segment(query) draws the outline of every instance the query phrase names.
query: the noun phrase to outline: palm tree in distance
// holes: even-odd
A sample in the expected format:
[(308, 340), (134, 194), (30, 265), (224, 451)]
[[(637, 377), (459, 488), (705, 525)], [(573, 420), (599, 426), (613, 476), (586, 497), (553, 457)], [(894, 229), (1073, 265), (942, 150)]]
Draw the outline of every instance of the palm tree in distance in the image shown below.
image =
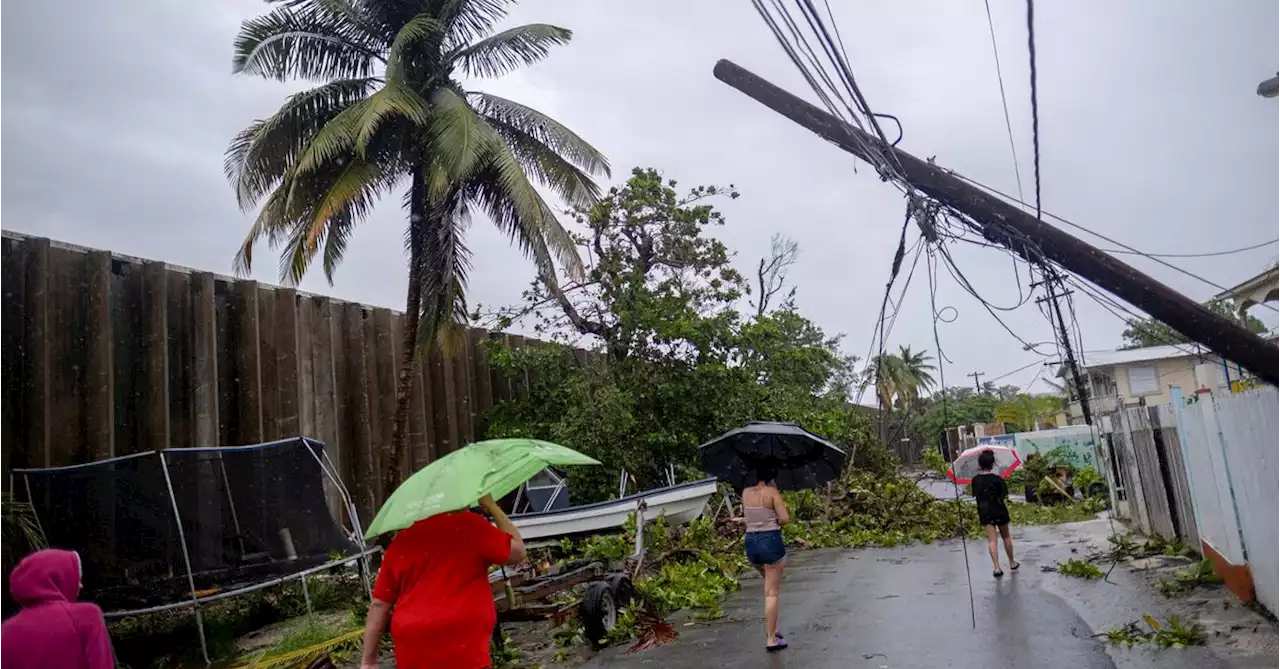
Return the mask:
[(296, 285), (319, 255), (326, 276), (331, 282), (356, 225), (365, 219), (379, 198), (401, 187), (408, 218), (404, 240), (408, 262), (406, 321), (398, 379), (392, 444), (382, 446), (383, 493), (390, 494), (401, 478), (400, 466), (407, 449), (407, 422), (414, 356), (434, 342), (449, 343), (466, 317), (465, 284), (470, 261), (464, 233), (471, 213), (481, 211), (532, 259), (540, 275), (554, 281), (557, 262), (571, 276), (582, 274), (581, 262), (572, 239), (533, 184), (540, 183), (572, 206), (590, 206), (600, 195), (591, 175), (608, 175), (608, 163), (597, 150), (555, 120), (512, 100), (463, 88), (459, 76), (496, 77), (544, 58), (552, 47), (569, 42), (570, 30), (538, 23), (492, 32), (511, 4), (508, 0), (284, 0), (265, 15), (243, 22), (235, 43), (233, 71), (277, 80), (306, 79), (321, 85), (290, 97), (274, 115), (253, 123), (233, 139), (226, 155), (225, 170), (243, 209), (261, 207), (235, 260), (240, 274), (250, 271), (255, 243), (264, 239), (280, 252), (280, 279)]
[(928, 391), (936, 384), (932, 374), (937, 368), (928, 361), (933, 360), (932, 356), (924, 352), (913, 352), (909, 346), (900, 346), (899, 355), (901, 362), (901, 372), (903, 376), (903, 387), (899, 393), (905, 392), (904, 403), (909, 406), (914, 404), (918, 401), (921, 391)]
[(908, 409), (918, 402), (921, 391), (927, 391), (936, 384), (931, 373), (937, 368), (929, 362), (933, 357), (923, 352), (914, 352), (908, 347), (900, 347), (899, 354), (883, 353), (873, 357), (867, 367), (864, 383), (875, 383), (878, 403), (882, 411), (891, 412), (895, 407)]

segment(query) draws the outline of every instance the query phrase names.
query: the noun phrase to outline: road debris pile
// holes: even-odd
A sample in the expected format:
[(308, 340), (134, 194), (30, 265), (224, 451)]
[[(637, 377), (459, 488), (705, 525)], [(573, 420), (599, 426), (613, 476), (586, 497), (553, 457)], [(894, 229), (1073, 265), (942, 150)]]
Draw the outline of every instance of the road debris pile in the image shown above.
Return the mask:
[(1130, 647), (1139, 644), (1150, 644), (1158, 648), (1171, 648), (1178, 649), (1196, 645), (1204, 645), (1206, 640), (1202, 627), (1197, 623), (1184, 623), (1178, 616), (1172, 616), (1163, 624), (1150, 615), (1146, 615), (1142, 619), (1148, 629), (1142, 629), (1142, 623), (1136, 621), (1093, 636), (1105, 638), (1108, 644)]

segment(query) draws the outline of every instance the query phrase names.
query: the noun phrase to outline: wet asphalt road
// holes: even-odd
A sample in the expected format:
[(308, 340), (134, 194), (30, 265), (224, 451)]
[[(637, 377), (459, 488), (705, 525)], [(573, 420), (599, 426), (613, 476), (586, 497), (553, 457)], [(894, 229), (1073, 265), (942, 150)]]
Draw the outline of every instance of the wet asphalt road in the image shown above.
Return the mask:
[(806, 551), (793, 553), (785, 578), (780, 626), (792, 647), (777, 653), (764, 653), (761, 582), (758, 578), (744, 579), (742, 590), (727, 600), (724, 619), (680, 626), (680, 638), (664, 646), (632, 655), (623, 648), (603, 652), (588, 667), (688, 669), (735, 668), (883, 668), (920, 667), (1105, 669), (1276, 666), (1273, 656), (1268, 663), (1228, 663), (1208, 648), (1163, 651), (1111, 649), (1088, 637), (1095, 631), (1141, 616), (1134, 612), (1161, 604), (1138, 589), (1096, 581), (1085, 582), (1039, 571), (1039, 564), (1050, 564), (1071, 554), (1056, 528), (1015, 528), (1015, 539), (1020, 541), (1022, 569), (996, 581), (983, 544), (968, 543), (976, 609), (976, 632), (971, 621), (964, 555), (959, 542), (849, 551)]

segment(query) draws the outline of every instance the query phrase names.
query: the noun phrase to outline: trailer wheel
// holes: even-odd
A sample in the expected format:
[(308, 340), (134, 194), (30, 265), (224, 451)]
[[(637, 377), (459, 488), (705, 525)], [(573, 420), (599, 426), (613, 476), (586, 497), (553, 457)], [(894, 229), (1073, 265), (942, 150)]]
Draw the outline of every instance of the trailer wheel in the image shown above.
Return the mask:
[(630, 577), (624, 574), (614, 574), (609, 577), (607, 582), (614, 593), (615, 601), (619, 607), (624, 607), (631, 603), (636, 599), (637, 593)]
[(614, 591), (609, 582), (601, 581), (590, 584), (584, 594), (580, 609), (580, 618), (583, 624), (584, 635), (597, 649), (606, 635), (617, 624), (618, 606)]

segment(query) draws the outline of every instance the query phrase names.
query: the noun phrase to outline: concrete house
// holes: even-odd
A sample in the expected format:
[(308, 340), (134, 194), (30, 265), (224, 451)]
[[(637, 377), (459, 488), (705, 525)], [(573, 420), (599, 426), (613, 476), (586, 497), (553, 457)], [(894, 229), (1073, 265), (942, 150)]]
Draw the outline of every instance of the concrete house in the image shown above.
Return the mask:
[[(1086, 374), (1094, 415), (1109, 413), (1121, 406), (1164, 404), (1171, 400), (1170, 389), (1177, 385), (1185, 395), (1192, 395), (1203, 389), (1215, 390), (1228, 387), (1230, 379), (1239, 379), (1243, 374), (1231, 363), (1224, 364), (1222, 359), (1196, 344), (1179, 344), (1123, 350), (1085, 351), (1081, 356), (1081, 369)], [(1079, 402), (1071, 402), (1067, 416), (1069, 424), (1084, 424)]]

